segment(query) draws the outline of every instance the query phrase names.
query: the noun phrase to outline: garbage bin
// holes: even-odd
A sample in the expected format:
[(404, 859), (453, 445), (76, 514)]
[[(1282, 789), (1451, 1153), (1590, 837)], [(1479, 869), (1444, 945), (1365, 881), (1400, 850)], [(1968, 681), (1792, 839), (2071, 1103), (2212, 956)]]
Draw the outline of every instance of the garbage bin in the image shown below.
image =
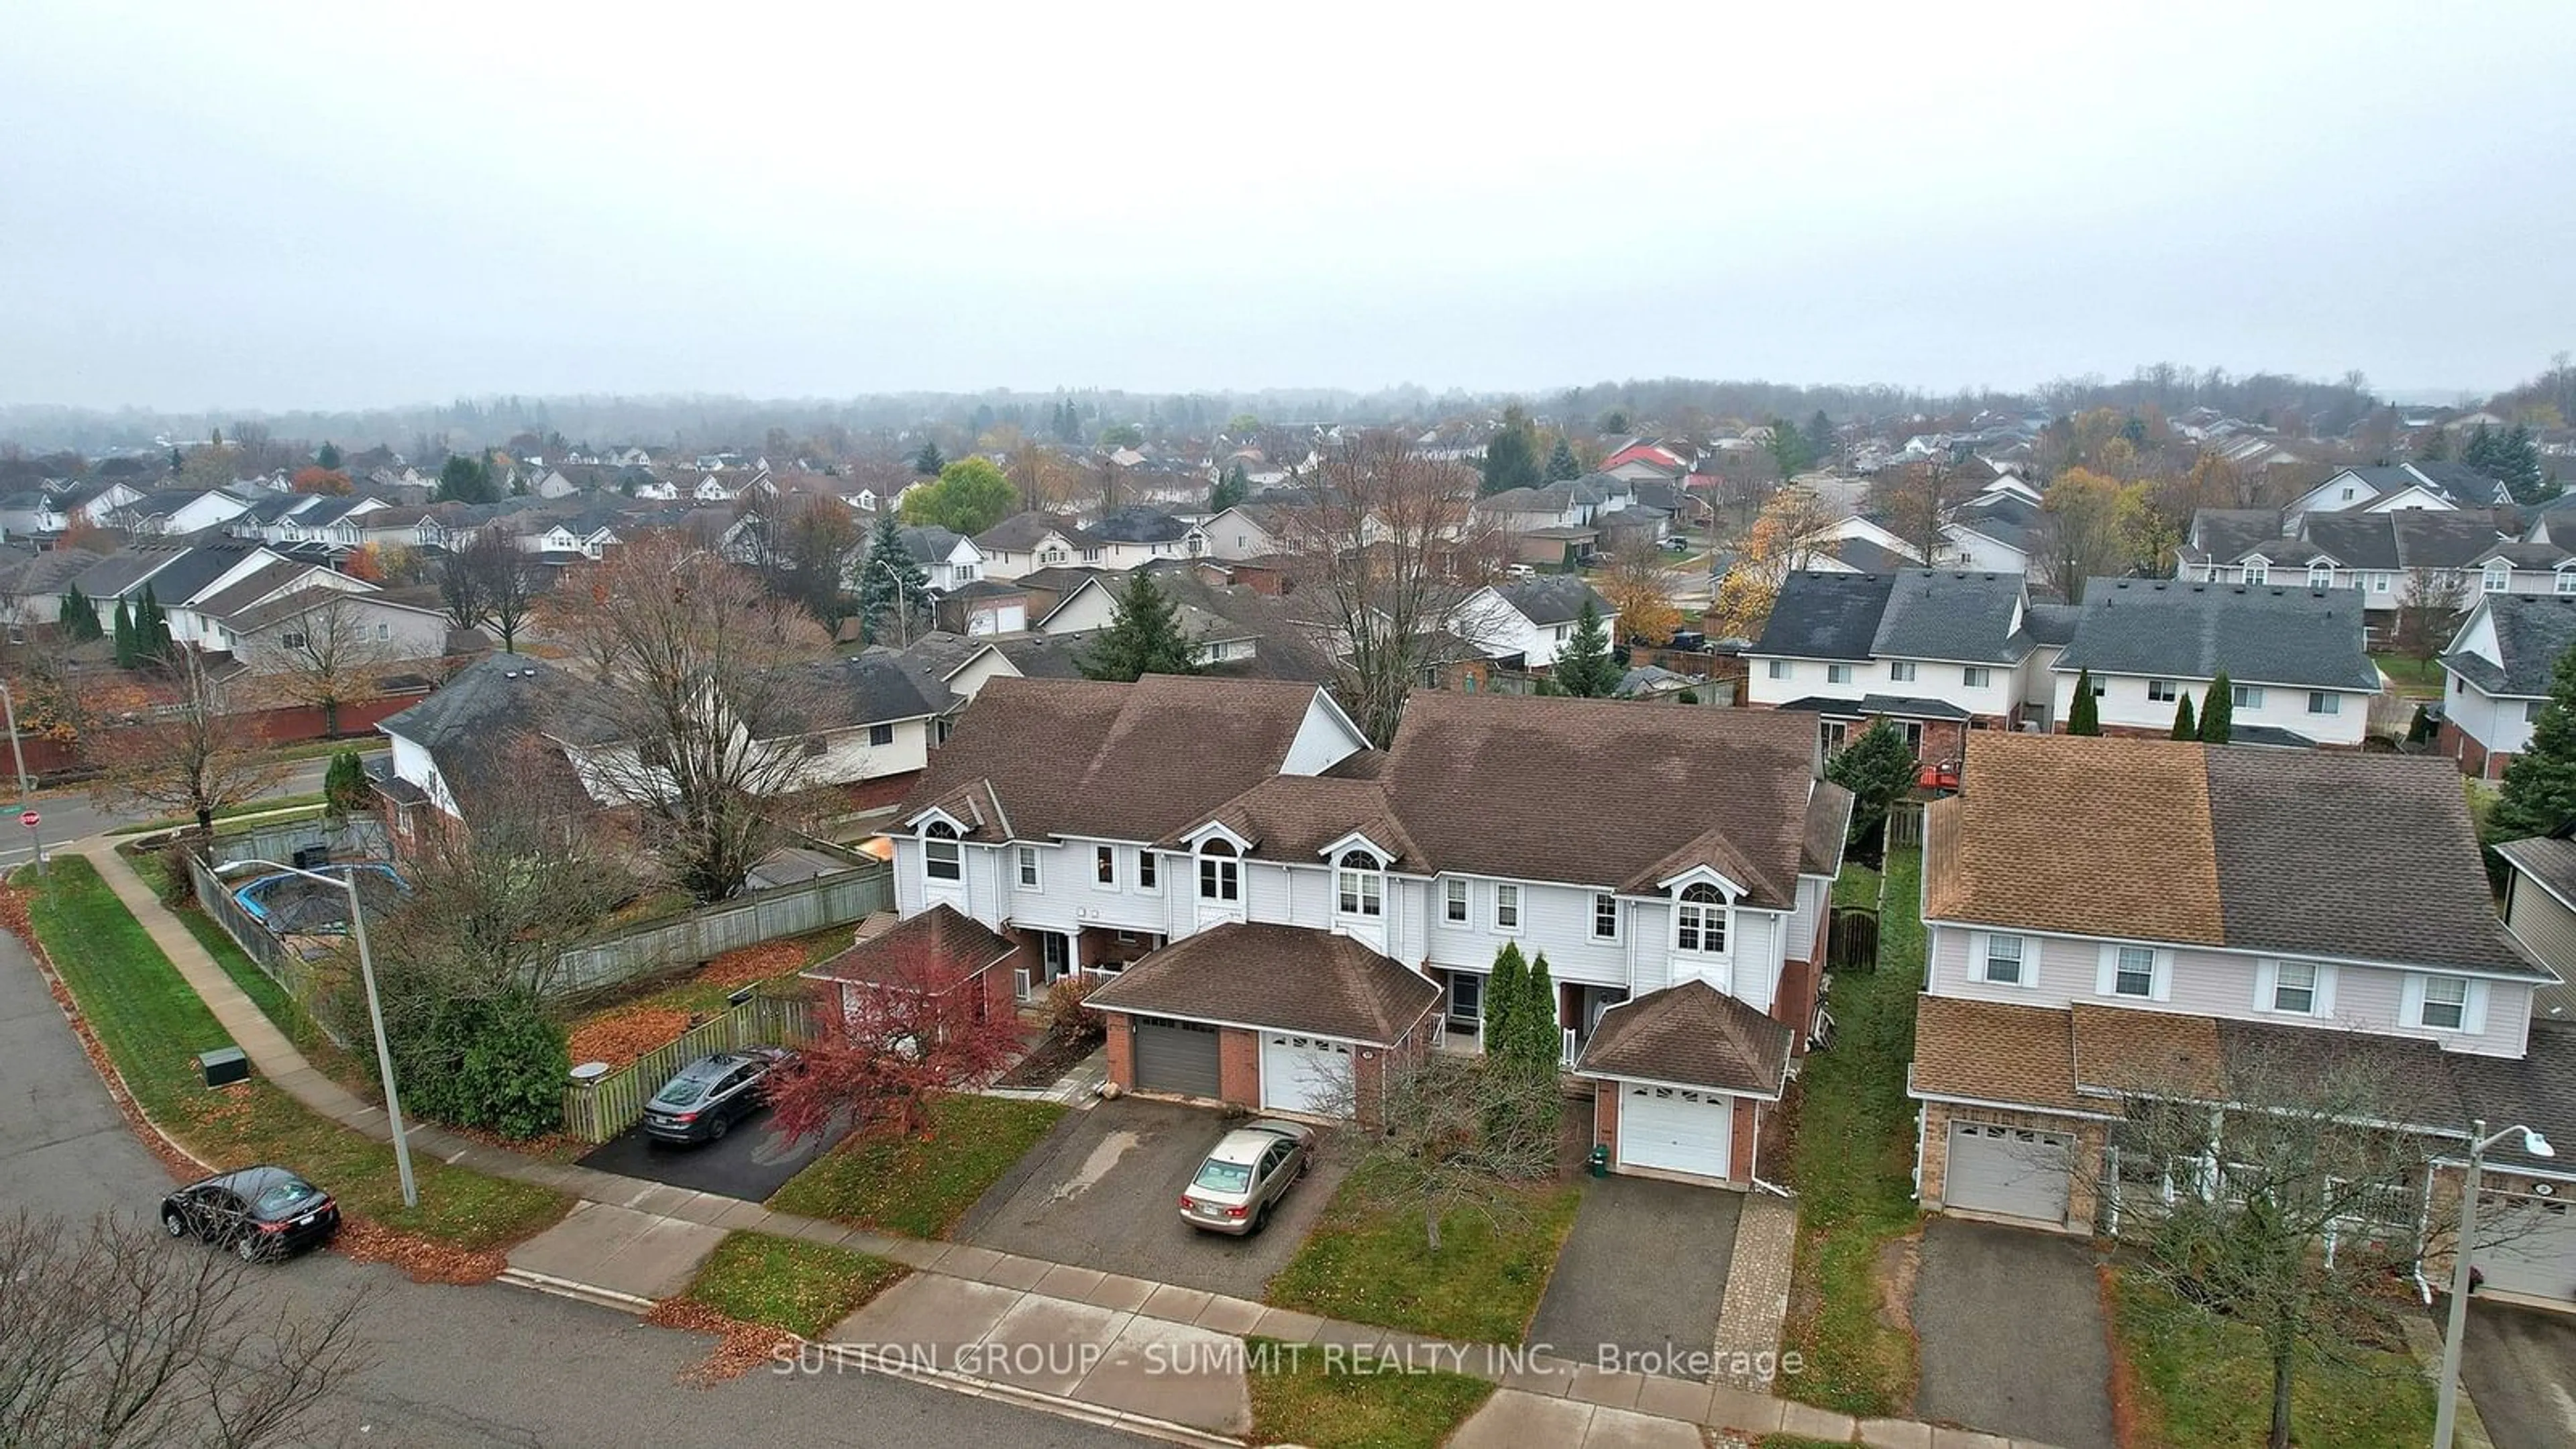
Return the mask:
[(1609, 1150), (1606, 1143), (1593, 1147), (1590, 1158), (1590, 1175), (1595, 1178), (1607, 1178), (1609, 1167)]

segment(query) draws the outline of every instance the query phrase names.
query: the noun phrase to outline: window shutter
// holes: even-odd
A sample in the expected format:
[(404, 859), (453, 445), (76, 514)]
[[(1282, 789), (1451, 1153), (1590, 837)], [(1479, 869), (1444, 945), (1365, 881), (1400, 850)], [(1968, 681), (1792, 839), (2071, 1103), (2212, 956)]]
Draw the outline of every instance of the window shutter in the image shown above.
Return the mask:
[(1986, 979), (1986, 951), (1989, 933), (1972, 931), (1967, 934), (1968, 955), (1965, 978), (1970, 981), (1982, 981)]
[(2255, 976), (2254, 997), (2254, 1008), (2259, 1012), (2269, 1012), (2274, 1009), (2279, 963), (2271, 959), (2258, 959)]
[(2399, 1024), (2404, 1027), (2419, 1027), (2422, 1023), (2425, 998), (2425, 979), (2420, 975), (2409, 973), (2402, 983)]
[(2321, 1019), (2329, 1019), (2334, 1015), (2336, 967), (2330, 964), (2320, 963), (2316, 967), (2316, 981), (2313, 1006), (2314, 1015)]
[(2474, 980), (2468, 983), (2463, 1014), (2463, 1031), (2467, 1033), (2481, 1033), (2485, 1030), (2487, 1005), (2490, 983), (2482, 980)]
[(2117, 966), (2117, 946), (2105, 944), (2099, 948), (2096, 990), (2098, 995), (2107, 997), (2115, 994)]
[(2171, 994), (2174, 960), (2174, 953), (2168, 950), (2155, 950), (2151, 956), (2151, 999), (2159, 1003), (2169, 1001)]

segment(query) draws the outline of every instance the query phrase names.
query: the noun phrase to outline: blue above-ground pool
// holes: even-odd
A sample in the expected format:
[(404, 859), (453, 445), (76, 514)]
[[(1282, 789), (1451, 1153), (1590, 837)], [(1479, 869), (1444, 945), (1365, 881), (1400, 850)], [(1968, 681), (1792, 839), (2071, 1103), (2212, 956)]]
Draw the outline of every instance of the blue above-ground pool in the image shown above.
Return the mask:
[[(281, 872), (256, 878), (232, 892), (236, 903), (271, 932), (280, 936), (343, 934), (348, 930), (346, 891), (296, 874)], [(322, 867), (322, 873), (344, 877), (356, 871), (360, 894), (370, 910), (383, 911), (409, 889), (391, 865), (380, 861)]]

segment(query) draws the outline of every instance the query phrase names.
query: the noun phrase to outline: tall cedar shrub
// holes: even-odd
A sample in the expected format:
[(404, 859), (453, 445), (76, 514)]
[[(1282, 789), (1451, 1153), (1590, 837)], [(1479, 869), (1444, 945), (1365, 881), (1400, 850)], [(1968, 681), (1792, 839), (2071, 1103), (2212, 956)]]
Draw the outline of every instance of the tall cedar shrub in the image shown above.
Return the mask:
[(2227, 674), (2222, 669), (2212, 678), (2200, 715), (2198, 737), (2203, 743), (2228, 744), (2232, 736), (2232, 685)]

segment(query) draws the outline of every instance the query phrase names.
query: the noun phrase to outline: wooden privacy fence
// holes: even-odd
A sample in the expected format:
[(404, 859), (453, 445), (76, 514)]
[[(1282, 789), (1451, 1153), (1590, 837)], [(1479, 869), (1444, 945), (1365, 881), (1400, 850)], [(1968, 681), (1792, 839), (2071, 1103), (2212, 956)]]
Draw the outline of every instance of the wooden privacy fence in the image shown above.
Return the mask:
[(1869, 972), (1875, 969), (1878, 957), (1879, 918), (1876, 910), (1863, 907), (1834, 907), (1829, 915), (1828, 964), (1836, 972)]
[(878, 862), (857, 869), (755, 892), (675, 918), (643, 923), (567, 951), (559, 959), (546, 987), (550, 996), (580, 995), (674, 967), (707, 961), (744, 947), (855, 922), (893, 907), (892, 868)]
[(683, 1065), (704, 1055), (755, 1045), (795, 1045), (810, 1037), (811, 1005), (804, 997), (762, 993), (691, 1029), (672, 1042), (642, 1056), (626, 1067), (588, 1082), (568, 1082), (563, 1093), (564, 1132), (588, 1143), (604, 1143), (640, 1122), (647, 1102)]

